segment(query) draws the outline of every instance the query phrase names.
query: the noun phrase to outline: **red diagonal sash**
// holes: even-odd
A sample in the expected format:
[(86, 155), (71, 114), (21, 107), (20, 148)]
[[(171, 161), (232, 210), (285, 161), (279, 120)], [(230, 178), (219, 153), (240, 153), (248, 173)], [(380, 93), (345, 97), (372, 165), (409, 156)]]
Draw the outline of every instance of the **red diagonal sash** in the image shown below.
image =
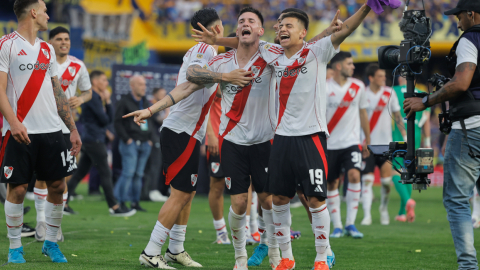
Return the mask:
[(75, 78), (80, 71), (81, 67), (81, 65), (77, 63), (71, 62), (69, 66), (66, 69), (61, 78), (60, 83), (61, 81), (61, 86), (64, 92), (65, 92), (71, 83)]
[(389, 91), (385, 90), (384, 91), (381, 96), (376, 107), (375, 108), (373, 113), (370, 119), (370, 134), (373, 131), (384, 108), (386, 105), (391, 94)]
[[(36, 99), (45, 79), (46, 73), (49, 67), (51, 54), (49, 46), (44, 41), (39, 45), (41, 46), (37, 60), (34, 66), (34, 68), (29, 80), (26, 85), (20, 97), (17, 102), (17, 117), (21, 123), (23, 122), (28, 113)], [(52, 92), (53, 95), (53, 89)]]
[[(348, 109), (351, 101), (355, 98), (360, 88), (360, 86), (354, 83), (353, 82), (347, 91), (337, 109), (330, 120), (327, 126), (328, 127), (328, 131), (331, 133), (343, 116)], [(351, 94), (352, 90), (354, 91), (353, 95)]]

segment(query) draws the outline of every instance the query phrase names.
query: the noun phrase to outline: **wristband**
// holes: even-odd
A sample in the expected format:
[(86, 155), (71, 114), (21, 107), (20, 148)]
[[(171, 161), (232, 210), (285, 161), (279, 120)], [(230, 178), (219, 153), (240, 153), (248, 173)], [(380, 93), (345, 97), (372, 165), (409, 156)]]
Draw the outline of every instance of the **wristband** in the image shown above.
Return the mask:
[(424, 146), (428, 148), (431, 148), (431, 137), (425, 137), (424, 142)]
[(150, 118), (153, 114), (151, 110), (150, 107), (146, 108), (150, 111)]

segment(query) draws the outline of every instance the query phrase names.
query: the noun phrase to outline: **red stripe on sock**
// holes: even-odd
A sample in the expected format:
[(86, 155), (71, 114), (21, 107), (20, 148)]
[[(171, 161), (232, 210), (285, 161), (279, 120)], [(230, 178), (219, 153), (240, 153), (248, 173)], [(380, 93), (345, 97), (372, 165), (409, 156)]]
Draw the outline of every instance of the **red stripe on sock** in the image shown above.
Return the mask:
[(215, 229), (218, 231), (223, 230), (226, 226), (225, 224), (224, 226), (218, 229)]
[(327, 196), (327, 198), (333, 198), (339, 196), (339, 194), (338, 194), (331, 196)]
[(17, 226), (10, 226), (7, 224), (6, 224), (8, 228), (15, 228), (22, 227), (23, 226), (23, 222), (21, 225)]
[(355, 192), (360, 192), (362, 190), (355, 190), (347, 189), (348, 191)]
[(326, 209), (327, 209), (326, 205), (324, 208), (318, 211), (311, 212), (312, 214), (317, 213), (319, 213), (325, 210)]

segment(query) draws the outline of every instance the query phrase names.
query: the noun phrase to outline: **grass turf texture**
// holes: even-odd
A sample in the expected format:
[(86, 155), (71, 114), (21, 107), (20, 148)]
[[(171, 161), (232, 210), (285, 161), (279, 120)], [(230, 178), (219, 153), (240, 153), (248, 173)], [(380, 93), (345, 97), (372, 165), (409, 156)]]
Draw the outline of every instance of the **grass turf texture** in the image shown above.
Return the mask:
[[(457, 269), (454, 246), (442, 201), (442, 188), (430, 188), (420, 194), (414, 191), (413, 196), (417, 203), (415, 224), (400, 223), (393, 220), (398, 210), (399, 198), (393, 187), (389, 207), (391, 223), (388, 227), (379, 224), (378, 199), (380, 195), (379, 188), (374, 189), (377, 199), (372, 205), (373, 225), (356, 227), (365, 234), (364, 239), (356, 240), (350, 238), (330, 239), (332, 248), (336, 255), (337, 262), (333, 269)], [(22, 242), (24, 246), (27, 263), (22, 265), (4, 265), (3, 269), (145, 269), (139, 263), (138, 258), (148, 241), (162, 203), (145, 202), (141, 205), (149, 212), (137, 214), (129, 218), (111, 217), (108, 213), (107, 206), (100, 196), (92, 197), (86, 196), (86, 185), (82, 183), (77, 191), (85, 196), (85, 200), (72, 202), (71, 207), (80, 213), (73, 216), (64, 216), (62, 226), (65, 237), (65, 243), (59, 243), (61, 250), (68, 260), (68, 264), (55, 264), (41, 254), (42, 243), (36, 242), (34, 238), (23, 238)], [(216, 238), (207, 198), (203, 196), (197, 196), (194, 200), (186, 237), (185, 248), (194, 259), (202, 264), (205, 269), (232, 269), (234, 265), (234, 253), (233, 246), (211, 244)], [(302, 237), (292, 243), (297, 269), (311, 269), (315, 257), (314, 238), (304, 208), (292, 209), (293, 229), (302, 231)], [(8, 240), (6, 236), (6, 225), (0, 225), (0, 265), (7, 263)], [(24, 222), (35, 225), (35, 211), (33, 210), (25, 216)], [(260, 267), (250, 267), (250, 269), (270, 269), (267, 258)], [(360, 224), (364, 212), (360, 209), (356, 224)], [(230, 202), (226, 197), (225, 206), (225, 215), (227, 215)], [(345, 220), (345, 203), (342, 203), (342, 220)], [(34, 201), (26, 201), (24, 205), (34, 207)], [(255, 247), (247, 246), (249, 257)], [(480, 241), (478, 233), (475, 238), (476, 243)], [(179, 269), (186, 269), (186, 267), (174, 265)], [(163, 252), (167, 251), (164, 245)]]

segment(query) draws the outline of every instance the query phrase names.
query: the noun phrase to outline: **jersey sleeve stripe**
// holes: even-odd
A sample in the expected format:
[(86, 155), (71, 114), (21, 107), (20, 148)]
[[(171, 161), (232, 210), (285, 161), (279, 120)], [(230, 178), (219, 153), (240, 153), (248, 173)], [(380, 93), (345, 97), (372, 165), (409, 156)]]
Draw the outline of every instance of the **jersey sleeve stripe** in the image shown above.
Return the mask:
[(0, 51), (1, 49), (2, 48), (4, 43), (9, 40), (14, 38), (16, 35), (15, 31), (14, 33), (12, 33), (8, 35), (1, 39), (0, 40)]

